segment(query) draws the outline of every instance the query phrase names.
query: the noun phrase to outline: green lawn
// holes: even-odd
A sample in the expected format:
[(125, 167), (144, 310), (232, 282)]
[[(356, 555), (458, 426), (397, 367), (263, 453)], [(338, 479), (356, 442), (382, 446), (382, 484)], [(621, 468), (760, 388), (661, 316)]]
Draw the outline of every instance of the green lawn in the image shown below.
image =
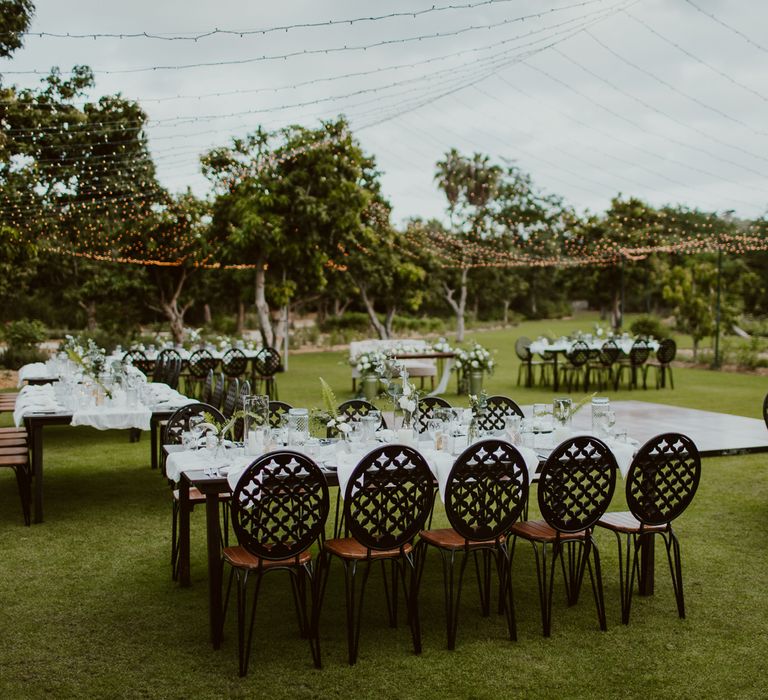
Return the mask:
[[(424, 654), (413, 656), (406, 626), (388, 629), (380, 581), (372, 576), (366, 603), (359, 663), (352, 669), (346, 663), (342, 576), (339, 568), (332, 569), (322, 619), (323, 671), (312, 669), (307, 644), (299, 639), (287, 581), (280, 575), (268, 577), (262, 592), (250, 676), (238, 679), (235, 622), (230, 614), (222, 651), (213, 652), (208, 643), (206, 574), (203, 511), (193, 514), (192, 588), (180, 590), (170, 579), (170, 502), (168, 486), (148, 465), (148, 441), (130, 445), (124, 433), (61, 428), (46, 433), (46, 523), (28, 528), (22, 527), (15, 482), (9, 473), (0, 482), (0, 630), (0, 698), (49, 697), (368, 697), (681, 698), (700, 697), (765, 698), (768, 694), (765, 671), (768, 643), (768, 454), (706, 459), (699, 493), (677, 527), (682, 545), (688, 619), (678, 620), (662, 547), (658, 548), (656, 596), (634, 601), (630, 626), (620, 625), (617, 560), (614, 535), (599, 531), (608, 609), (608, 633), (600, 633), (588, 587), (576, 608), (566, 608), (563, 595), (556, 596), (551, 639), (541, 637), (533, 557), (527, 544), (519, 542), (514, 569), (519, 641), (507, 642), (503, 617), (479, 618), (474, 580), (466, 578), (456, 652), (445, 650), (442, 586), (438, 554), (428, 558), (421, 596), (424, 634)], [(757, 417), (768, 382), (761, 377), (675, 369), (676, 390), (610, 393), (613, 398), (637, 398)], [(298, 404), (319, 405), (318, 375), (326, 378), (344, 399), (350, 391), (349, 370), (341, 353), (316, 353), (291, 356), (289, 373), (279, 378), (280, 398)], [(487, 382), (491, 393), (507, 393), (522, 403), (551, 398), (551, 392), (518, 389), (513, 347), (515, 337), (578, 328), (572, 321), (523, 324), (514, 330), (472, 334), (497, 352), (499, 371)], [(624, 507), (620, 488), (612, 508)]]

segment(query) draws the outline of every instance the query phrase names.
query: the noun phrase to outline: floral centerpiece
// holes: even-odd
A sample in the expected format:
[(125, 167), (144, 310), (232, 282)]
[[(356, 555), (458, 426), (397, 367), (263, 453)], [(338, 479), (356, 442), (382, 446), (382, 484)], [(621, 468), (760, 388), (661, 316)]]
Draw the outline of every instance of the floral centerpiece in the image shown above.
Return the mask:
[(357, 371), (361, 377), (374, 376), (378, 376), (378, 369), (382, 364), (386, 358), (385, 354), (380, 351), (374, 350), (370, 350), (359, 353), (350, 359), (350, 363)]
[(104, 349), (99, 347), (92, 339), (88, 338), (84, 343), (79, 339), (67, 334), (61, 346), (61, 350), (66, 353), (68, 360), (74, 364), (100, 388), (108, 398), (112, 398), (112, 392), (104, 383), (101, 378), (101, 374), (106, 370), (106, 353)]
[(492, 374), (495, 369), (495, 364), (491, 352), (475, 341), (469, 350), (458, 349), (454, 352), (456, 357), (454, 368), (457, 372), (459, 381), (459, 393), (467, 392), (477, 396), (482, 390), (483, 373)]
[(449, 353), (454, 352), (454, 350), (448, 341), (443, 337), (439, 337), (436, 341), (432, 343), (431, 347), (434, 352), (441, 353)]

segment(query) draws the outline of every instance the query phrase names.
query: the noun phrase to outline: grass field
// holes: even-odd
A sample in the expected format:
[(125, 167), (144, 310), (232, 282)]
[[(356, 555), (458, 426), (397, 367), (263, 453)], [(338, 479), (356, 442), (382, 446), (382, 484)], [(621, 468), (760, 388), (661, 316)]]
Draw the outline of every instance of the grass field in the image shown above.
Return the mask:
[[(341, 569), (332, 569), (321, 624), (324, 669), (313, 670), (307, 644), (299, 639), (287, 581), (280, 574), (267, 578), (263, 589), (249, 677), (238, 679), (235, 622), (230, 614), (221, 651), (213, 652), (208, 642), (204, 512), (192, 514), (192, 588), (180, 590), (170, 577), (170, 498), (167, 483), (148, 467), (148, 439), (130, 445), (124, 433), (62, 428), (46, 432), (46, 523), (23, 528), (13, 475), (0, 479), (0, 698), (77, 697), (201, 697), (682, 698), (765, 698), (768, 694), (765, 666), (768, 659), (768, 454), (705, 459), (700, 492), (677, 526), (682, 547), (688, 619), (678, 619), (662, 547), (657, 549), (656, 595), (634, 601), (630, 626), (620, 625), (616, 545), (612, 533), (598, 532), (606, 591), (609, 630), (601, 634), (588, 588), (576, 608), (568, 608), (558, 579), (551, 639), (542, 639), (532, 551), (523, 543), (518, 544), (514, 572), (519, 641), (506, 641), (503, 617), (480, 618), (474, 581), (468, 577), (463, 594), (457, 651), (446, 651), (439, 555), (428, 557), (421, 598), (425, 650), (420, 657), (412, 655), (407, 627), (388, 629), (380, 581), (372, 576), (366, 600), (359, 663), (353, 668), (347, 667)], [(764, 377), (675, 368), (676, 390), (632, 392), (632, 398), (757, 417), (768, 383)], [(344, 399), (350, 391), (349, 370), (342, 353), (309, 353), (290, 357), (290, 371), (279, 379), (280, 398), (299, 405), (319, 405), (318, 375), (326, 378)], [(513, 347), (516, 336), (567, 331), (579, 326), (567, 321), (523, 324), (514, 330), (476, 333), (483, 345), (497, 350), (498, 372), (487, 381), (490, 392), (512, 395), (520, 403), (552, 399), (551, 391), (518, 389)], [(624, 508), (621, 483), (611, 509)], [(630, 392), (619, 392), (611, 398), (627, 398)], [(445, 522), (438, 507), (437, 523)]]

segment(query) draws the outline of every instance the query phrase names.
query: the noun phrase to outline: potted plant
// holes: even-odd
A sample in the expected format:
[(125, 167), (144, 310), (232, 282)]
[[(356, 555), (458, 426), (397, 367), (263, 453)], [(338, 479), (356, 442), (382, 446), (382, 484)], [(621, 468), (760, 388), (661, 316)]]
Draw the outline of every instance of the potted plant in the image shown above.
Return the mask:
[(379, 391), (379, 381), (378, 368), (381, 364), (384, 356), (381, 352), (371, 350), (359, 354), (351, 361), (359, 374), (362, 391), (364, 397), (367, 401), (372, 402), (377, 398)]
[(483, 389), (483, 379), (486, 372), (490, 374), (494, 372), (495, 364), (490, 352), (478, 343), (474, 343), (470, 350), (457, 350), (455, 367), (459, 373), (459, 387), (471, 395), (480, 395)]

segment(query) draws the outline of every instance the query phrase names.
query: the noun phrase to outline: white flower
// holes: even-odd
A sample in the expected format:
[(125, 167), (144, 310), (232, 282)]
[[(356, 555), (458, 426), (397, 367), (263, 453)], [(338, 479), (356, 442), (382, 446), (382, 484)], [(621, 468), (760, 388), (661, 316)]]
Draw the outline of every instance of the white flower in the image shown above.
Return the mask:
[(351, 426), (348, 424), (343, 422), (338, 424), (337, 428), (341, 433), (345, 434), (351, 430)]

